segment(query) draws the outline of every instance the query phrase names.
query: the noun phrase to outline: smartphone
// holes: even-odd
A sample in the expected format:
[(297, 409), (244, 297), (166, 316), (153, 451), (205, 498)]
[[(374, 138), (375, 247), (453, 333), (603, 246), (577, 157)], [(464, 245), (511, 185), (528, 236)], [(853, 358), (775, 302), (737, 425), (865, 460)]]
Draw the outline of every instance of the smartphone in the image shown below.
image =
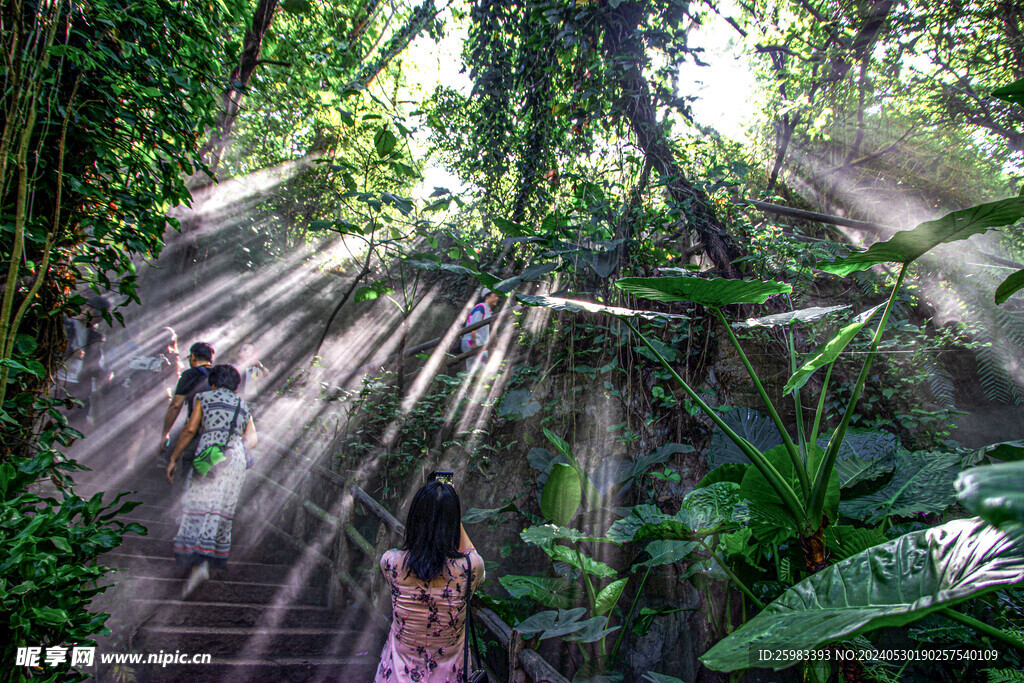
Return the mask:
[(435, 480), (440, 481), (449, 485), (453, 485), (453, 471), (434, 471), (430, 477)]

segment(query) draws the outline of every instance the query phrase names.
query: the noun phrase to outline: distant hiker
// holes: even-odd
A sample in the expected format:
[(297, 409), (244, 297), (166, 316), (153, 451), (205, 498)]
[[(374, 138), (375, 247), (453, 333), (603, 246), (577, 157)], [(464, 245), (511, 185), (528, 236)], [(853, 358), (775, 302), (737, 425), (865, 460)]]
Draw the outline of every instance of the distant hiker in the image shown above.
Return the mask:
[(168, 380), (177, 381), (181, 367), (175, 331), (169, 327), (163, 327), (157, 333), (154, 339), (143, 348), (130, 355), (123, 371), (118, 371), (118, 384), (122, 386), (129, 399), (134, 402), (143, 399), (150, 391), (158, 386), (163, 385), (165, 399), (172, 399), (172, 387), (167, 386)]
[[(160, 447), (161, 458), (166, 460), (172, 447), (170, 432), (180, 412), (183, 404), (187, 406), (187, 416), (191, 418), (197, 394), (209, 390), (210, 386), (208, 379), (214, 353), (213, 346), (204, 342), (197, 342), (191, 346), (188, 358), (190, 367), (181, 374), (164, 418)], [(184, 452), (184, 462), (191, 462), (198, 444), (198, 438), (194, 438)]]
[[(498, 304), (500, 300), (499, 294), (485, 288), (482, 300), (472, 308), (466, 322), (466, 326), (481, 321), (493, 316), (493, 310)], [(485, 325), (462, 336), (460, 348), (463, 354), (475, 348), (485, 347), (488, 341), (490, 325)], [(479, 364), (486, 363), (488, 358), (488, 351), (485, 350), (475, 355), (474, 363)]]
[(260, 390), (270, 372), (258, 359), (258, 353), (254, 345), (246, 342), (239, 349), (237, 366), (241, 376), (241, 382), (238, 392), (249, 404), (250, 409), (254, 409)]
[(182, 521), (173, 542), (173, 552), (179, 565), (193, 567), (182, 596), (186, 597), (208, 579), (210, 569), (224, 569), (231, 550), (233, 516), (249, 465), (247, 448), (255, 448), (258, 438), (248, 407), (235, 392), (240, 382), (240, 373), (232, 365), (218, 365), (210, 369), (208, 381), (212, 390), (197, 394), (194, 409), (175, 446), (166, 470), (166, 479), (171, 485), (178, 470), (178, 462), (191, 441), (198, 435), (200, 454), (209, 447), (219, 445), (224, 457), (207, 470), (194, 468), (187, 474), (188, 482), (182, 501)]
[(98, 326), (104, 311), (110, 310), (110, 303), (103, 297), (97, 296), (90, 299), (76, 316), (65, 320), (65, 332), (67, 340), (64, 368), (58, 375), (58, 380), (66, 394), (83, 402), (83, 408), (73, 410), (69, 416), (73, 426), (91, 425), (101, 419), (99, 401), (95, 400), (94, 394), (100, 391), (111, 378), (110, 372), (105, 369), (104, 349), (106, 337)]
[(416, 491), (408, 512), (404, 547), (386, 551), (380, 561), (380, 567), (391, 589), (392, 623), (388, 639), (383, 647), (374, 683), (409, 683), (419, 681), (464, 681), (468, 654), (465, 649), (466, 627), (472, 591), (481, 584), (485, 576), (484, 561), (474, 548), (461, 523), (461, 504), (454, 486), (435, 479)]

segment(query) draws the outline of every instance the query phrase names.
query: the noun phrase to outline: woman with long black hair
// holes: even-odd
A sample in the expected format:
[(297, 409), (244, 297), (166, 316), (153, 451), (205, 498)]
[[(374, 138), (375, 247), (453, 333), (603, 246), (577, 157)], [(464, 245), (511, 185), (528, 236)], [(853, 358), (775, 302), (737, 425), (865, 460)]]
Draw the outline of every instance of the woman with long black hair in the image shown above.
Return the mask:
[[(407, 516), (405, 544), (402, 549), (393, 549), (384, 553), (379, 566), (391, 588), (393, 619), (388, 639), (384, 646), (374, 683), (461, 683), (465, 680), (463, 652), (469, 595), (483, 580), (485, 574), (483, 560), (473, 547), (461, 523), (461, 503), (453, 486), (436, 480), (427, 483), (414, 496)], [(469, 582), (470, 565), (472, 569), (472, 586)]]

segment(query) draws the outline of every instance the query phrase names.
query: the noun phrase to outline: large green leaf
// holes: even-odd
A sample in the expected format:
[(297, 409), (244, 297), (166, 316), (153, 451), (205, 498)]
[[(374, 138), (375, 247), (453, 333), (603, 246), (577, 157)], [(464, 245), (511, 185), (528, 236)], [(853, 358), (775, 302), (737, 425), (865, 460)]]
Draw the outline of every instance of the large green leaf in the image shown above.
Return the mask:
[(533, 392), (525, 389), (519, 389), (510, 391), (504, 395), (498, 407), (497, 412), (500, 417), (515, 421), (531, 417), (541, 411), (541, 405), (535, 398)]
[(993, 459), (1001, 461), (1017, 461), (1024, 460), (1024, 440), (1017, 440), (990, 444), (979, 449), (965, 460), (965, 464), (976, 464), (987, 460), (990, 461)]
[(637, 567), (651, 567), (679, 562), (685, 559), (688, 555), (699, 547), (697, 542), (676, 540), (653, 540), (645, 547), (645, 551), (651, 556), (646, 560), (633, 565), (634, 572)]
[[(843, 488), (851, 487), (862, 481), (872, 481), (892, 471), (895, 467), (897, 454), (900, 450), (899, 439), (893, 434), (880, 430), (857, 429), (848, 431), (840, 448), (836, 462), (840, 483)], [(827, 447), (828, 439), (822, 438), (818, 442), (822, 448)]]
[(896, 460), (896, 465), (891, 479), (877, 491), (841, 502), (839, 509), (842, 515), (872, 523), (887, 516), (942, 512), (956, 501), (954, 481), (962, 468), (961, 458), (955, 454), (919, 451), (912, 453), (902, 453)]
[(749, 318), (745, 320), (732, 323), (732, 327), (739, 329), (758, 327), (771, 327), (812, 322), (836, 312), (849, 309), (849, 304), (825, 307), (812, 307), (784, 313), (774, 314), (757, 318)]
[(691, 529), (702, 532), (709, 532), (730, 524), (736, 506), (739, 502), (740, 484), (724, 481), (693, 490), (685, 496), (682, 502), (682, 508), (688, 512), (687, 523)]
[(565, 563), (574, 568), (583, 570), (588, 574), (599, 578), (608, 579), (617, 577), (617, 572), (607, 564), (592, 558), (581, 552), (577, 555), (576, 550), (564, 545), (554, 545), (545, 549), (553, 561)]
[(1024, 105), (1024, 79), (1020, 79), (1005, 86), (1003, 86), (992, 91), (991, 95), (1007, 102)]
[(580, 300), (572, 300), (554, 297), (531, 295), (517, 294), (516, 299), (525, 305), (550, 308), (554, 310), (576, 313), (584, 312), (605, 314), (620, 318), (640, 317), (647, 319), (667, 319), (684, 320), (689, 318), (682, 315), (607, 306)]
[(965, 239), (993, 228), (1012, 224), (1024, 216), (1024, 197), (1015, 197), (982, 204), (949, 213), (938, 219), (922, 223), (912, 230), (900, 231), (888, 240), (874, 243), (869, 249), (832, 262), (818, 264), (820, 269), (842, 276), (886, 262), (910, 263), (938, 245)]
[(1024, 288), (1024, 268), (1012, 274), (1003, 281), (997, 288), (995, 294), (995, 303), (998, 305), (1003, 303), (1012, 295)]
[(884, 304), (880, 304), (861, 313), (849, 324), (845, 326), (828, 342), (806, 356), (802, 364), (786, 383), (783, 391), (788, 394), (804, 386), (814, 372), (818, 369), (835, 361), (846, 347), (851, 343), (853, 339), (870, 320), (876, 312), (883, 308)]
[(544, 611), (535, 614), (516, 625), (515, 630), (519, 632), (528, 638), (539, 635), (540, 640), (564, 635), (579, 630), (583, 627), (583, 622), (578, 621), (586, 614), (586, 608), (581, 607), (572, 609), (560, 609), (556, 611)]
[(594, 614), (598, 616), (602, 615), (612, 610), (617, 602), (630, 578), (626, 577), (612, 582), (600, 591), (596, 597), (595, 603)]
[(1008, 530), (1013, 525), (1024, 529), (1024, 462), (980, 466), (964, 471), (958, 476), (955, 485), (959, 500), (964, 507), (998, 527)]
[(757, 666), (787, 667), (796, 661), (757, 663), (751, 654), (763, 649), (813, 650), (836, 640), (884, 627), (902, 626), (932, 612), (1004, 586), (1020, 582), (1024, 572), (1024, 533), (1006, 534), (975, 517), (908, 534), (868, 550), (821, 571), (792, 587), (773, 603), (702, 656), (701, 661), (712, 670), (729, 671)]
[[(745, 407), (741, 407), (721, 415), (722, 421), (737, 434), (751, 444), (758, 451), (763, 452), (782, 444), (783, 440), (777, 428), (769, 417), (757, 411)], [(720, 428), (713, 433), (707, 454), (709, 470), (728, 463), (749, 464), (750, 460), (736, 444)]]
[(567, 526), (578, 510), (582, 500), (582, 487), (579, 475), (572, 466), (562, 463), (554, 463), (544, 486), (541, 497), (541, 510), (545, 517), (560, 526)]
[(675, 277), (623, 278), (614, 283), (620, 288), (643, 298), (666, 302), (684, 301), (715, 307), (741, 303), (764, 303), (770, 296), (792, 292), (792, 287), (788, 284), (771, 281), (742, 280), (720, 278), (708, 279), (695, 276)]
[(627, 516), (613, 523), (606, 535), (608, 539), (616, 543), (622, 543), (652, 539), (666, 539), (689, 540), (692, 532), (685, 520), (688, 514), (684, 509), (678, 515), (668, 515), (660, 511), (655, 505), (645, 504), (633, 507)]
[(524, 542), (542, 547), (548, 547), (554, 544), (554, 540), (567, 540), (571, 542), (590, 542), (609, 543), (608, 539), (591, 537), (575, 529), (551, 524), (546, 524), (529, 527), (521, 532), (520, 536)]
[(834, 560), (843, 560), (887, 541), (887, 538), (880, 528), (858, 528), (846, 525), (833, 524), (826, 528), (824, 535), (826, 544)]
[(557, 609), (566, 609), (571, 607), (576, 596), (573, 589), (579, 585), (562, 577), (553, 578), (524, 575), (506, 575), (498, 578), (499, 583), (506, 589), (513, 598), (527, 597), (545, 606)]

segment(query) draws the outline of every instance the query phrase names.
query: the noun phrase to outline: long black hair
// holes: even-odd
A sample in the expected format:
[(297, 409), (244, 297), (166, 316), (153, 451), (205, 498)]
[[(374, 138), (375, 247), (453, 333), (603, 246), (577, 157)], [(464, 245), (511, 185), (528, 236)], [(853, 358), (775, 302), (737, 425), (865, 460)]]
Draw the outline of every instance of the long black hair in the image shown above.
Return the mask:
[(407, 517), (404, 550), (408, 551), (406, 565), (411, 572), (422, 581), (429, 582), (441, 574), (448, 558), (459, 558), (465, 556), (459, 552), (461, 507), (458, 495), (453, 486), (435, 480), (427, 483), (414, 495)]

